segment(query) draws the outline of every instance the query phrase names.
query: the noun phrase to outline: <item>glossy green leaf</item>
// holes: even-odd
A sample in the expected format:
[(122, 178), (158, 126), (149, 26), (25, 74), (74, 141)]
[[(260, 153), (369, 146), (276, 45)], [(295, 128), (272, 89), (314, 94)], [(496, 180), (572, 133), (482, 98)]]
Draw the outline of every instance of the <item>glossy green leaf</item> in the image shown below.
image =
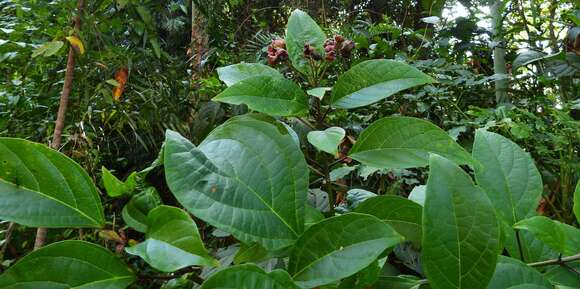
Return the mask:
[(124, 182), (120, 180), (112, 174), (109, 170), (102, 166), (102, 177), (104, 186), (106, 191), (109, 196), (114, 198), (124, 196), (128, 196), (132, 194), (135, 189), (136, 185), (136, 172), (134, 172), (128, 176), (126, 181)]
[(280, 76), (273, 76), (263, 75), (247, 78), (237, 82), (213, 98), (212, 100), (236, 105), (245, 104), (251, 109), (260, 112), (275, 116), (288, 116), (303, 115), (307, 113), (308, 109), (308, 100), (303, 90), (296, 84), (292, 81)]
[(363, 269), (376, 260), (383, 251), (403, 241), (405, 239), (388, 225), (377, 218), (369, 215), (354, 213), (339, 216), (326, 219), (310, 227), (300, 238), (296, 243), (290, 257), (288, 268), (296, 283), (304, 288), (310, 288), (331, 283), (352, 275)]
[(338, 147), (344, 138), (346, 134), (345, 130), (339, 127), (331, 127), (323, 131), (312, 131), (308, 133), (307, 138), (310, 144), (311, 144), (319, 150), (326, 152), (335, 156), (338, 154)]
[(220, 80), (224, 82), (227, 86), (231, 86), (238, 82), (252, 77), (259, 76), (278, 76), (282, 77), (281, 73), (280, 73), (275, 69), (271, 67), (258, 63), (240, 63), (232, 65), (218, 68), (217, 70)]
[(332, 170), (329, 174), (329, 178), (332, 182), (336, 181), (345, 177), (358, 168), (356, 167), (358, 166), (342, 166)]
[(374, 289), (413, 289), (420, 288), (419, 286), (425, 282), (416, 278), (415, 276), (381, 276), (378, 280), (372, 287)]
[(20, 139), (6, 138), (0, 138), (0, 219), (7, 220), (33, 227), (61, 228), (74, 227), (101, 227), (104, 223), (104, 215), (97, 189), (88, 174), (75, 162), (64, 155), (43, 145)]
[(299, 289), (299, 287), (295, 285), (288, 273), (282, 270), (275, 270), (269, 273), (267, 273), (259, 267), (253, 264), (246, 264), (229, 267), (216, 273), (206, 280), (201, 287), (201, 289), (249, 288), (256, 289), (260, 288), (269, 289)]
[[(502, 239), (505, 248), (508, 252), (510, 256), (517, 256), (519, 259), (522, 254), (523, 256), (523, 260), (527, 263), (536, 262), (556, 258), (558, 253), (536, 237), (535, 235), (528, 231), (522, 230), (516, 230), (506, 223), (507, 222), (500, 221), (502, 227), (503, 241)], [(518, 231), (519, 237), (519, 243), (515, 232)]]
[(572, 255), (580, 253), (580, 229), (571, 226), (548, 218), (543, 216), (536, 216), (521, 221), (515, 224), (514, 228), (522, 230), (526, 230), (531, 232), (540, 240), (555, 250), (566, 255)]
[(580, 181), (579, 181), (576, 186), (574, 196), (574, 201), (573, 210), (576, 217), (577, 222), (580, 224)]
[(140, 232), (146, 233), (147, 227), (147, 216), (150, 210), (151, 210), (162, 204), (161, 203), (161, 199), (154, 187), (148, 187), (142, 192), (133, 196), (127, 204), (123, 208), (122, 213), (122, 217), (125, 223), (130, 227)]
[(250, 262), (258, 262), (267, 259), (269, 255), (268, 251), (259, 244), (258, 243), (246, 244), (242, 243), (233, 260), (234, 264), (240, 264)]
[(321, 56), (323, 52), (323, 44), (326, 38), (325, 34), (313, 19), (305, 12), (297, 9), (293, 11), (288, 20), (286, 31), (286, 45), (292, 65), (298, 70), (304, 74), (309, 74), (310, 72), (308, 61), (303, 55), (305, 44), (310, 44)]
[(438, 155), (430, 155), (430, 168), (423, 214), (422, 258), (424, 270), (433, 289), (450, 289), (455, 288), (476, 289), (485, 288), (494, 271), (499, 249), (500, 229), (491, 203), (481, 189), (473, 183), (470, 176), (454, 163)]
[(308, 169), (301, 151), (286, 128), (272, 119), (259, 115), (245, 115), (232, 118), (216, 129), (197, 147), (175, 132), (168, 131), (166, 135), (165, 154), (165, 172), (167, 183), (179, 202), (197, 217), (222, 230), (232, 234), (241, 241), (247, 243), (257, 242), (269, 250), (280, 249), (292, 245), (304, 229), (304, 210), (308, 187)]
[(410, 241), (417, 245), (421, 244), (422, 228), (422, 207), (418, 204), (410, 200), (397, 196), (378, 196), (366, 200), (363, 202), (356, 208), (355, 212), (367, 214), (375, 216), (388, 224), (396, 230), (400, 234), (405, 237), (405, 240)]
[(493, 204), (500, 218), (511, 226), (517, 222), (535, 214), (543, 188), (541, 177), (530, 155), (513, 142), (500, 135), (482, 130), (477, 130), (473, 150), (473, 157), (483, 165), (475, 168), (475, 176), (478, 183), (484, 190)]
[(139, 256), (154, 268), (164, 272), (172, 272), (190, 266), (218, 266), (217, 261), (210, 256), (204, 246), (196, 224), (186, 212), (178, 208), (162, 205), (150, 211), (147, 218), (148, 224), (146, 237), (145, 241), (136, 245), (126, 249), (127, 253)]
[(525, 284), (531, 284), (545, 288), (552, 288), (547, 279), (538, 271), (531, 267), (530, 267), (518, 260), (503, 256), (499, 256), (495, 272), (486, 289), (506, 289)]
[(69, 289), (73, 288), (92, 289), (102, 288), (113, 289), (121, 289), (125, 288), (135, 281), (134, 273), (119, 259), (110, 251), (95, 244), (82, 241), (62, 241), (44, 247), (25, 256), (3, 273), (0, 277), (0, 288), (5, 289)]
[(363, 62), (356, 65), (339, 77), (333, 89), (331, 102), (334, 107), (349, 109), (365, 106), (379, 101), (405, 89), (429, 83), (435, 82), (432, 78), (413, 67), (402, 62), (382, 59), (376, 59)]
[(376, 121), (363, 131), (355, 144), (350, 151), (350, 157), (368, 166), (379, 168), (405, 168), (422, 167), (428, 164), (429, 153), (435, 153), (445, 157), (459, 164), (474, 164), (474, 161), (469, 154), (450, 137), (446, 132), (430, 122), (421, 119), (409, 117), (387, 117)]

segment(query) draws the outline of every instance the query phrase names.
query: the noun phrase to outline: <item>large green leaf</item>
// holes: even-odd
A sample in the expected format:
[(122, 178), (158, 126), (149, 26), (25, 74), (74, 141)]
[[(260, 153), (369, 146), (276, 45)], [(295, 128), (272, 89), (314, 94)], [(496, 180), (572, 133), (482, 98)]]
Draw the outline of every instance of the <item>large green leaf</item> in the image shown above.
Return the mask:
[(548, 280), (544, 278), (540, 272), (515, 259), (503, 256), (499, 256), (495, 272), (486, 289), (506, 289), (525, 284), (531, 284), (545, 288), (552, 288)]
[(251, 109), (260, 112), (275, 116), (285, 116), (302, 115), (308, 112), (308, 99), (302, 89), (292, 81), (280, 76), (261, 75), (263, 76), (256, 76), (244, 79), (237, 82), (213, 98), (212, 100), (236, 105), (245, 104)]
[(338, 154), (338, 147), (344, 138), (346, 134), (345, 130), (339, 127), (331, 127), (323, 131), (312, 131), (307, 134), (307, 138), (309, 142), (315, 147), (320, 150), (326, 152), (335, 156)]
[(580, 229), (571, 226), (557, 221), (555, 221), (543, 216), (536, 216), (521, 221), (515, 224), (514, 228), (522, 230), (526, 230), (531, 232), (540, 240), (555, 250), (566, 255), (572, 255), (580, 253)]
[(291, 254), (288, 267), (290, 272), (297, 284), (304, 288), (310, 288), (331, 283), (354, 274), (370, 265), (388, 248), (401, 242), (405, 239), (388, 225), (377, 218), (369, 215), (354, 213), (339, 216), (326, 219), (312, 226), (298, 239)]
[(104, 223), (104, 215), (98, 192), (90, 177), (77, 163), (62, 154), (43, 145), (20, 139), (6, 138), (0, 138), (0, 219), (12, 221), (26, 226), (59, 228), (66, 227), (101, 227)]
[(432, 78), (413, 67), (402, 62), (390, 60), (377, 59), (365, 61), (356, 65), (340, 76), (333, 88), (331, 102), (334, 107), (343, 108), (355, 108), (365, 106), (377, 102), (403, 90), (416, 86), (434, 82)]
[(499, 247), (500, 231), (494, 210), (489, 200), (479, 187), (473, 184), (470, 176), (454, 163), (438, 155), (431, 155), (429, 176), (423, 214), (422, 260), (424, 269), (433, 289), (449, 289), (456, 288), (475, 289), (486, 288), (488, 282), (491, 278), (495, 268)]
[[(578, 286), (580, 283), (580, 274), (575, 273), (580, 271), (580, 261), (566, 263), (567, 267), (562, 266), (558, 265), (554, 266), (545, 272), (544, 276), (553, 284), (557, 284), (563, 286), (568, 286), (573, 288)], [(574, 270), (570, 270), (571, 267)]]
[(240, 240), (247, 243), (258, 242), (267, 249), (274, 250), (292, 245), (304, 229), (304, 209), (308, 187), (308, 169), (300, 149), (284, 126), (272, 119), (258, 115), (245, 115), (231, 119), (216, 129), (197, 147), (175, 132), (168, 131), (166, 135), (165, 154), (165, 172), (168, 185), (180, 203), (197, 217), (222, 230), (230, 233)]
[(350, 157), (368, 166), (379, 168), (409, 168), (426, 166), (428, 163), (429, 153), (435, 153), (454, 161), (459, 164), (473, 164), (474, 162), (470, 155), (460, 146), (444, 131), (430, 122), (421, 119), (409, 117), (387, 117), (376, 121), (363, 131), (355, 144), (350, 151)]
[(122, 212), (122, 217), (126, 224), (136, 230), (145, 233), (147, 229), (147, 216), (149, 211), (160, 205), (161, 205), (161, 200), (159, 195), (154, 187), (148, 187), (142, 192), (133, 196), (127, 204), (123, 207)]
[(178, 208), (162, 205), (150, 211), (148, 217), (148, 227), (145, 241), (134, 246), (126, 249), (128, 253), (139, 256), (153, 267), (161, 271), (168, 272), (172, 272), (190, 266), (216, 266), (220, 264), (210, 256), (204, 246), (196, 224), (186, 212)]
[(326, 37), (323, 31), (311, 17), (306, 13), (298, 9), (293, 11), (290, 17), (289, 17), (286, 29), (286, 36), (285, 40), (290, 59), (294, 67), (301, 72), (308, 75), (310, 71), (307, 59), (303, 56), (305, 44), (310, 44), (318, 53), (323, 54), (323, 45)]
[(500, 135), (482, 130), (477, 130), (473, 150), (473, 157), (483, 165), (475, 168), (475, 176), (478, 183), (484, 190), (492, 202), (500, 218), (511, 226), (517, 222), (535, 214), (542, 191), (542, 182), (541, 177), (531, 157), (516, 144)]
[(104, 288), (111, 289), (120, 289), (125, 288), (135, 280), (134, 273), (119, 259), (111, 252), (104, 248), (94, 244), (82, 241), (64, 241), (51, 244), (27, 255), (21, 259), (0, 276), (0, 288), (5, 289), (69, 289), (73, 288), (92, 289)]
[(249, 78), (257, 76), (282, 76), (277, 70), (271, 67), (258, 63), (241, 63), (219, 68), (217, 70), (219, 77), (227, 86), (231, 86), (238, 82), (243, 80)]
[(422, 228), (422, 206), (408, 199), (403, 198), (399, 196), (378, 196), (368, 199), (363, 202), (356, 208), (355, 212), (373, 215), (390, 225), (399, 233), (404, 236), (406, 241), (411, 241), (418, 246), (421, 242)]
[(201, 289), (220, 289), (233, 288), (280, 289), (300, 289), (294, 283), (288, 274), (288, 273), (282, 270), (275, 270), (269, 273), (267, 273), (259, 267), (253, 264), (246, 264), (229, 267), (216, 273), (206, 280), (201, 287)]

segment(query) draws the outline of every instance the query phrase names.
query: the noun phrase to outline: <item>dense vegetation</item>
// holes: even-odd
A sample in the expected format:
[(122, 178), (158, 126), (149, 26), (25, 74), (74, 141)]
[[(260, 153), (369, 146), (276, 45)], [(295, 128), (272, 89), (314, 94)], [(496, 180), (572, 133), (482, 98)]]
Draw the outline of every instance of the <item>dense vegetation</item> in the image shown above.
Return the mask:
[(475, 0), (258, 1), (246, 0), (82, 0), (72, 1), (0, 0), (0, 139), (0, 289), (131, 288), (190, 288), (480, 289), (580, 289), (580, 122), (580, 4), (573, 1)]

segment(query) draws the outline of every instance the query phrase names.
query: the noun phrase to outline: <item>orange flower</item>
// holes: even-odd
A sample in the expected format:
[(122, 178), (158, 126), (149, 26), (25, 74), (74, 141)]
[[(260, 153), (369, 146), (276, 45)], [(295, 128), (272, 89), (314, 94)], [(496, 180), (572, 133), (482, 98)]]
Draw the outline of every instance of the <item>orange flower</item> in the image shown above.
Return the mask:
[(119, 101), (124, 91), (125, 85), (127, 81), (128, 77), (128, 69), (124, 67), (119, 69), (118, 69), (116, 73), (115, 74), (115, 79), (118, 83), (119, 85), (113, 89), (113, 97), (115, 101)]

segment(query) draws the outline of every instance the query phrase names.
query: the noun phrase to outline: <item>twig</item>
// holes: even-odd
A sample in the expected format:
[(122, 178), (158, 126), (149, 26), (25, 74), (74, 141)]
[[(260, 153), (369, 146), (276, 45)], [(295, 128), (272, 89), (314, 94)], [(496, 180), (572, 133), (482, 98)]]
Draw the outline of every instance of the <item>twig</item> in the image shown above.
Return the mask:
[(4, 242), (4, 243), (1, 249), (0, 250), (0, 261), (3, 261), (5, 253), (10, 242), (12, 237), (12, 234), (16, 226), (16, 223), (12, 222), (10, 222), (8, 227), (5, 233)]
[(528, 264), (528, 266), (533, 267), (539, 267), (553, 265), (562, 265), (567, 263), (576, 261), (580, 260), (580, 254), (576, 254), (576, 255), (560, 258), (531, 263)]

